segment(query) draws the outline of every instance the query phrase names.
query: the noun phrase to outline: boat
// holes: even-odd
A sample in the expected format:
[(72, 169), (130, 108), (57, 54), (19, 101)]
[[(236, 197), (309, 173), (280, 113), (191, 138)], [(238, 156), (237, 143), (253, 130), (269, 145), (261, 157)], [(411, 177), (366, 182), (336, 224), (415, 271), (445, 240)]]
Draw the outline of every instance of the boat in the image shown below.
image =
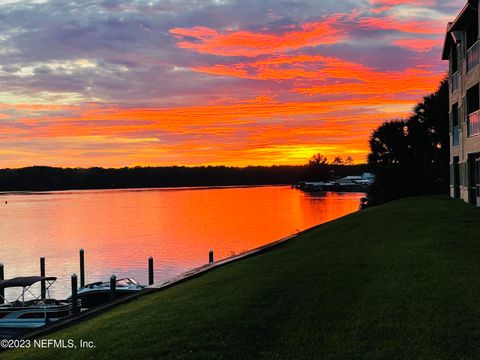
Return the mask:
[[(94, 282), (78, 289), (77, 294), (78, 299), (80, 299), (83, 308), (91, 308), (106, 303), (111, 300), (110, 282)], [(115, 294), (115, 299), (136, 293), (144, 289), (144, 286), (140, 284), (133, 278), (123, 278), (116, 281)]]
[[(72, 312), (72, 306), (71, 301), (65, 300), (57, 300), (50, 298), (50, 293), (49, 289), (57, 279), (56, 277), (29, 276), (27, 277), (17, 277), (10, 279), (0, 280), (0, 300), (2, 300), (2, 304), (0, 304), (0, 337), (6, 337), (20, 333), (47, 325), (51, 322), (59, 320), (69, 316)], [(4, 294), (6, 288), (21, 288), (20, 294), (12, 301), (7, 300)], [(45, 282), (45, 297), (43, 300), (41, 294), (35, 294), (31, 286), (39, 282)]]
[(317, 182), (313, 182), (301, 181), (294, 186), (295, 188), (308, 192), (319, 192), (332, 191), (334, 188), (334, 183), (332, 182), (322, 182), (324, 181)]
[(375, 175), (371, 173), (364, 173), (360, 176), (348, 176), (331, 181), (326, 182), (322, 181), (301, 181), (294, 185), (294, 187), (303, 191), (308, 192), (324, 192), (328, 191), (345, 192), (364, 192), (368, 191), (369, 187), (374, 183), (375, 179)]

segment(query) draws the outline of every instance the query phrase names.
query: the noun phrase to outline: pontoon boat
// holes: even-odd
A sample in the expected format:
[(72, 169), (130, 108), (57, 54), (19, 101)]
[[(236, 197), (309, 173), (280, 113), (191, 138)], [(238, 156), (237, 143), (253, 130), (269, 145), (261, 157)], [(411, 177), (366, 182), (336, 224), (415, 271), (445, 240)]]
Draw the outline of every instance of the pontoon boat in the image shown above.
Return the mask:
[[(3, 303), (0, 306), (0, 335), (11, 332), (8, 330), (23, 329), (34, 329), (45, 325), (52, 321), (58, 320), (71, 314), (71, 304), (68, 300), (61, 301), (50, 298), (49, 289), (52, 284), (56, 281), (56, 277), (28, 276), (30, 277), (20, 277), (4, 280), (0, 280), (0, 290), (3, 290), (0, 295), (0, 299)], [(15, 300), (9, 302), (3, 295), (6, 288), (21, 288), (21, 292)], [(45, 283), (45, 299), (43, 299), (32, 291), (31, 287), (35, 284), (44, 281)]]

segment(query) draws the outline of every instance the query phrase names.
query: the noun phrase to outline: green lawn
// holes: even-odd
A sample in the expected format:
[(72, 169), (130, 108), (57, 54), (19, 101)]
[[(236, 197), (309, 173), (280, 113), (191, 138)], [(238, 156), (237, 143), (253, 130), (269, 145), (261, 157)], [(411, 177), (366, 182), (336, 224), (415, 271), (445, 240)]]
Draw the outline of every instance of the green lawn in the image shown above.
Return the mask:
[(360, 212), (326, 224), (271, 251), (226, 266), (164, 291), (143, 297), (98, 317), (49, 336), (56, 339), (74, 339), (93, 340), (96, 346), (93, 350), (63, 350), (55, 349), (6, 352), (0, 355), (1, 359), (198, 359), (480, 359), (480, 209), (442, 196), (405, 199)]

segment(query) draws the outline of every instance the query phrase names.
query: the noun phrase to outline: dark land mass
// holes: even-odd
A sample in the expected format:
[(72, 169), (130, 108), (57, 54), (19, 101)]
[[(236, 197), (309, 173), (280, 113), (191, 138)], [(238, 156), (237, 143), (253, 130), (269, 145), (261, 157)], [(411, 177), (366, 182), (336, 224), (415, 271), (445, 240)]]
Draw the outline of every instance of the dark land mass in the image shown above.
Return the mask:
[(63, 168), (40, 166), (36, 166), (14, 169), (0, 169), (0, 191), (43, 191), (81, 189), (142, 188), (161, 187), (219, 186), (293, 184), (303, 180), (309, 181), (334, 179), (350, 175), (357, 175), (367, 171), (367, 165), (337, 165), (329, 164), (317, 168), (306, 165), (302, 166), (262, 166), (234, 167), (219, 166), (191, 167), (178, 166), (162, 167), (102, 168), (98, 167), (88, 168)]

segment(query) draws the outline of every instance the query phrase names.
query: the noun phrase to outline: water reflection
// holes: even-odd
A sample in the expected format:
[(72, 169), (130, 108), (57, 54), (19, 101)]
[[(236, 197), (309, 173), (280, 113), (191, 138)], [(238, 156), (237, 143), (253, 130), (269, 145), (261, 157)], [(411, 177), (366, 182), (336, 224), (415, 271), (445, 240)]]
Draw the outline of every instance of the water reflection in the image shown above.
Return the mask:
[(24, 194), (3, 194), (0, 198), (0, 234), (3, 244), (0, 254), (0, 262), (5, 263), (5, 277), (11, 277), (38, 274), (40, 256), (46, 256), (47, 275), (56, 276), (60, 279), (52, 290), (52, 296), (63, 297), (69, 294), (69, 275), (78, 271), (78, 249), (85, 248), (87, 282), (104, 280), (114, 272), (118, 277), (131, 275), (144, 284), (147, 280), (147, 257), (154, 256), (156, 280), (164, 280), (207, 262), (209, 249), (215, 250), (215, 258), (219, 259), (251, 249), (307, 228), (339, 217), (357, 210), (362, 193), (348, 193), (306, 194), (291, 187), (263, 187), (229, 188), (122, 190), (77, 191)]

